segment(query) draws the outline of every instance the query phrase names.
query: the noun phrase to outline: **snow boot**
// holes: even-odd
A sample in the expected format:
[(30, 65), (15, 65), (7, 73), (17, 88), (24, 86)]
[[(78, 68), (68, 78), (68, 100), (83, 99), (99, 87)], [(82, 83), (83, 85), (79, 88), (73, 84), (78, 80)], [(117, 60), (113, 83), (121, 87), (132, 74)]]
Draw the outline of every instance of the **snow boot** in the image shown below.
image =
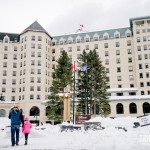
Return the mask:
[(27, 145), (27, 141), (26, 140), (24, 145)]

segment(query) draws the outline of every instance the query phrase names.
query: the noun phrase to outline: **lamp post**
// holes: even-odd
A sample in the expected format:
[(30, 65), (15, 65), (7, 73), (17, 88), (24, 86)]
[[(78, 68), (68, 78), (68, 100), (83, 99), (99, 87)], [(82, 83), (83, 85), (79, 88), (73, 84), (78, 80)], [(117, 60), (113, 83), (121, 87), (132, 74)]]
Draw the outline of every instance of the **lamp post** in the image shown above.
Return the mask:
[(74, 113), (75, 101), (75, 60), (74, 63), (74, 85), (73, 98), (73, 125), (75, 122), (75, 117)]

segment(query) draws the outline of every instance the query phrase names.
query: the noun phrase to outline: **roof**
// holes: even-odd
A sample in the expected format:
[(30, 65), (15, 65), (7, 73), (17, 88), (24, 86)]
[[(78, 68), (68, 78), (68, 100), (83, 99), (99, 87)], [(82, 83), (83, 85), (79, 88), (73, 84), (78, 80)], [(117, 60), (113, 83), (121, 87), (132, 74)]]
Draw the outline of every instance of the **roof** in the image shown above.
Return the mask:
[(127, 28), (122, 28), (114, 29), (99, 31), (89, 32), (74, 34), (65, 35), (57, 36), (53, 36), (53, 39), (57, 41), (58, 41), (62, 38), (66, 39), (66, 40), (70, 37), (72, 37), (74, 41), (77, 37), (78, 36), (80, 36), (83, 40), (85, 36), (88, 35), (89, 35), (92, 40), (94, 38), (92, 37), (96, 34), (100, 35), (99, 36), (99, 38), (103, 38), (103, 36), (106, 32), (107, 33), (109, 34), (109, 38), (114, 38), (114, 34), (115, 32), (119, 32), (120, 33), (120, 37), (122, 38), (126, 36), (126, 31), (131, 29), (129, 28), (131, 27), (125, 27)]
[(0, 33), (0, 40), (3, 40), (6, 35), (10, 38), (10, 41), (16, 41), (16, 39), (18, 43), (19, 42), (20, 36), (19, 34), (11, 33)]
[(34, 22), (21, 33), (22, 34), (28, 31), (33, 31), (44, 32), (51, 38), (52, 38), (46, 30), (36, 21)]

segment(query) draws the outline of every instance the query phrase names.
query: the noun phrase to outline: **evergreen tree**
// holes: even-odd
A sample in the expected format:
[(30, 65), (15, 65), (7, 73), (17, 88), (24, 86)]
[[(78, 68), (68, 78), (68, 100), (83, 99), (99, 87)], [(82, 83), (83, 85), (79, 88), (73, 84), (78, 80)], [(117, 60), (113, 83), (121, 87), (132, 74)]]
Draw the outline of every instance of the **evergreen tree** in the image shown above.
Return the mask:
[[(79, 90), (79, 97), (80, 102), (77, 108), (78, 111), (84, 113), (87, 111), (87, 113), (94, 114), (100, 114), (105, 116), (108, 115), (110, 110), (109, 109), (108, 99), (107, 86), (107, 78), (104, 66), (103, 66), (98, 54), (97, 54), (96, 50), (92, 50), (94, 51), (90, 51), (88, 54), (84, 51), (82, 55), (81, 56), (80, 61), (83, 63), (81, 64), (86, 64), (86, 71), (84, 70), (83, 72), (83, 65), (81, 67), (79, 71), (78, 77), (80, 82), (77, 83), (77, 86)], [(90, 110), (88, 110), (88, 106), (90, 106)]]
[(57, 94), (61, 92), (65, 92), (65, 90), (64, 90), (67, 86), (71, 85), (72, 81), (72, 71), (71, 67), (72, 65), (70, 59), (67, 54), (67, 52), (63, 51), (62, 51), (61, 55), (57, 61), (57, 66), (56, 68), (52, 74), (52, 79), (53, 77), (52, 83), (52, 87), (51, 85), (50, 90), (52, 94), (53, 95), (49, 96), (49, 108), (47, 114), (48, 112), (48, 118), (53, 120), (58, 121), (59, 119), (62, 120), (63, 116), (63, 102), (59, 97)]

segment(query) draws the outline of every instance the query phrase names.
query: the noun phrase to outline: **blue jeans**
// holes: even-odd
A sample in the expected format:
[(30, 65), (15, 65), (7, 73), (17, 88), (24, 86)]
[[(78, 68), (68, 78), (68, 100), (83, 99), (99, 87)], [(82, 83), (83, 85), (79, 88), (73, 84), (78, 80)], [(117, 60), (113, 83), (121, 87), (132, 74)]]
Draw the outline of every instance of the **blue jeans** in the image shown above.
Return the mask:
[[(12, 145), (14, 145), (19, 142), (19, 135), (20, 129), (20, 125), (12, 125), (11, 128), (11, 139)], [(16, 136), (16, 137), (15, 138), (15, 136)]]
[(28, 139), (28, 133), (26, 133), (25, 136), (25, 141), (29, 140)]

